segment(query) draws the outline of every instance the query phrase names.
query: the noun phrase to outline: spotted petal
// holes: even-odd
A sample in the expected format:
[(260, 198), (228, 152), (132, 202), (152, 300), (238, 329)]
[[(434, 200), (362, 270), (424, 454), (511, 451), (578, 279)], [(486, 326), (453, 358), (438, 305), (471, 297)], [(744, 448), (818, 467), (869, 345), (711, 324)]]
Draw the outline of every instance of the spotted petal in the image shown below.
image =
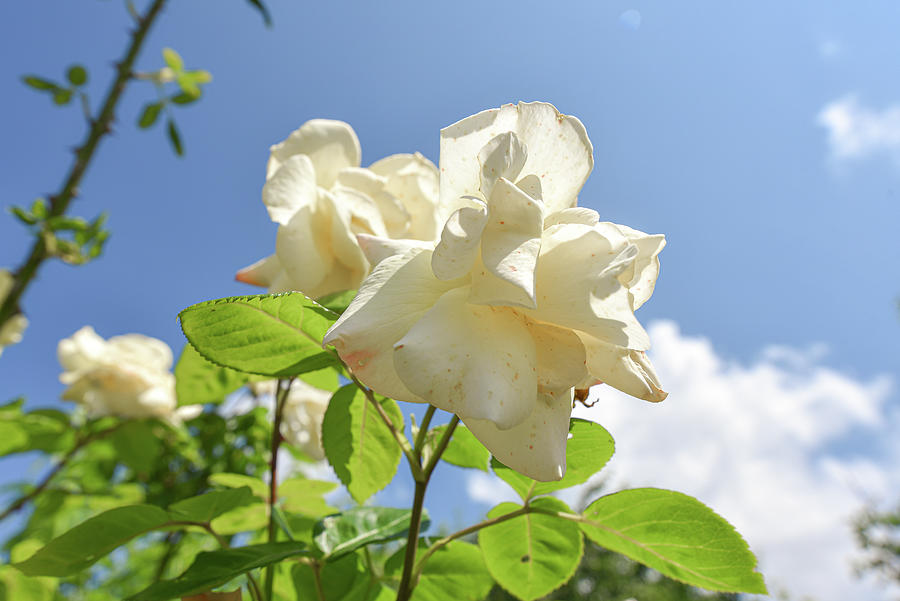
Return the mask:
[(652, 364), (644, 351), (631, 350), (614, 345), (583, 333), (578, 333), (584, 345), (588, 370), (595, 380), (609, 385), (634, 397), (653, 402), (658, 402), (667, 398), (667, 393), (661, 389), (661, 385)]

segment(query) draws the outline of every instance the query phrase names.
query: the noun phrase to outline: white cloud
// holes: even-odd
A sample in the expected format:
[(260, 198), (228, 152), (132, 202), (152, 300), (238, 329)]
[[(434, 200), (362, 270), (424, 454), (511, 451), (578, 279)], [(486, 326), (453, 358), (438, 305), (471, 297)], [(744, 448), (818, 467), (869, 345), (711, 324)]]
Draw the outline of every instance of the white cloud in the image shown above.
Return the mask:
[[(789, 590), (792, 600), (810, 596), (819, 601), (855, 599), (887, 599), (887, 593), (871, 581), (856, 581), (852, 569), (855, 546), (849, 521), (867, 500), (890, 500), (900, 494), (900, 468), (894, 465), (900, 445), (894, 438), (898, 415), (889, 416), (887, 399), (894, 389), (888, 377), (863, 382), (821, 365), (822, 347), (799, 350), (781, 346), (766, 348), (755, 363), (744, 365), (720, 358), (707, 339), (682, 335), (673, 322), (656, 322), (649, 327), (654, 346), (652, 357), (660, 378), (671, 395), (661, 404), (644, 403), (601, 385), (591, 392), (598, 402), (592, 409), (579, 408), (578, 415), (603, 424), (616, 439), (617, 451), (603, 475), (610, 478), (611, 489), (651, 485), (683, 491), (704, 501), (739, 528), (759, 558), (771, 592)], [(501, 499), (503, 484), (475, 474), (468, 483), (472, 498), (492, 502)], [(845, 451), (864, 436), (871, 455)], [(566, 491), (565, 500), (575, 502), (579, 491)]]
[(850, 94), (826, 104), (818, 114), (817, 123), (828, 130), (828, 140), (831, 157), (837, 161), (867, 158), (874, 155), (883, 154), (900, 161), (900, 104), (891, 105), (881, 111), (862, 105), (856, 95)]

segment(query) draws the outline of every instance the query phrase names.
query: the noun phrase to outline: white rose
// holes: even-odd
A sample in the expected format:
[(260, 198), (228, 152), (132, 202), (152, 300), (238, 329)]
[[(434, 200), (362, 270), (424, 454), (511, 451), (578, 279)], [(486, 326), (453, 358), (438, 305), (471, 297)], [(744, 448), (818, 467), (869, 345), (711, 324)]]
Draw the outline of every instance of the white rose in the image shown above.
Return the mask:
[(281, 434), (288, 442), (316, 460), (321, 460), (325, 457), (321, 439), (322, 422), (332, 393), (310, 385), (299, 379), (295, 379), (292, 384), (282, 412)]
[[(0, 328), (0, 354), (2, 354), (3, 348), (22, 341), (23, 334), (29, 323), (27, 318), (20, 313), (10, 317)], [(0, 304), (2, 304), (8, 295), (14, 283), (14, 279), (12, 275), (8, 270), (2, 269), (0, 272)]]
[(582, 124), (575, 118), (561, 115), (548, 103), (520, 103), (477, 114), (441, 131), (441, 206), (451, 212), (435, 249), (416, 248), (380, 260), (350, 306), (324, 337), (364, 383), (384, 395), (400, 400), (427, 402), (458, 415), (499, 461), (533, 478), (547, 481), (561, 478), (565, 470), (565, 449), (574, 390), (603, 382), (644, 400), (661, 401), (665, 396), (645, 352), (649, 339), (633, 313), (651, 295), (659, 269), (658, 256), (665, 238), (600, 221), (595, 211), (575, 207), (578, 192), (592, 169), (592, 148)]
[(59, 380), (68, 386), (61, 398), (81, 404), (91, 417), (111, 415), (127, 418), (159, 418), (176, 424), (196, 416), (203, 408), (198, 405), (177, 408), (174, 375), (169, 371), (173, 362), (173, 355), (168, 345), (157, 339), (135, 334), (116, 336), (106, 340), (101, 337), (89, 326), (84, 326), (71, 337), (61, 340), (58, 346), (58, 359), (64, 370)]
[(266, 287), (273, 293), (298, 289), (314, 299), (338, 291), (357, 288), (371, 268), (357, 240), (357, 233), (389, 239), (435, 240), (440, 225), (436, 217), (438, 176), (436, 167), (420, 154), (397, 154), (381, 159), (367, 168), (361, 168), (361, 150), (356, 134), (348, 124), (338, 121), (315, 119), (307, 122), (282, 142), (272, 147), (262, 197), (272, 220), (279, 224), (275, 254), (239, 271), (238, 281)]

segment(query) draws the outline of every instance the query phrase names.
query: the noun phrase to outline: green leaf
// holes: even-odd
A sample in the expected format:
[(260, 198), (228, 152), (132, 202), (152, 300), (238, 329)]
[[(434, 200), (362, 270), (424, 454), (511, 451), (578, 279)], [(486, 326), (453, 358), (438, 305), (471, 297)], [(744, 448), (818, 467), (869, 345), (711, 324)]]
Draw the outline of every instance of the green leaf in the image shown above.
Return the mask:
[[(523, 601), (530, 601), (546, 595), (568, 581), (575, 572), (583, 552), (583, 537), (577, 523), (539, 513), (528, 513), (483, 529), (479, 533), (479, 543), (489, 572), (502, 587)], [(564, 502), (554, 498), (547, 497), (533, 500), (531, 505), (549, 511), (571, 512)], [(488, 518), (493, 519), (519, 509), (518, 505), (511, 503), (502, 503), (488, 512)]]
[(169, 119), (167, 123), (167, 133), (173, 149), (177, 156), (184, 156), (184, 150), (179, 132), (173, 120)]
[(284, 509), (289, 512), (313, 518), (319, 518), (336, 512), (336, 509), (328, 505), (323, 496), (336, 488), (337, 483), (301, 478), (294, 478), (283, 482), (279, 485), (277, 493)]
[(86, 69), (80, 65), (72, 65), (67, 72), (67, 80), (74, 86), (82, 86), (87, 82), (88, 76)]
[(133, 420), (124, 424), (113, 433), (111, 440), (116, 450), (117, 458), (123, 463), (139, 473), (152, 473), (158, 459), (162, 452), (162, 445), (161, 436), (164, 426), (154, 420)]
[(54, 82), (35, 76), (24, 76), (22, 79), (25, 84), (39, 91), (56, 91), (61, 88)]
[[(362, 392), (352, 383), (338, 390), (330, 400), (322, 425), (322, 442), (327, 459), (350, 494), (358, 503), (362, 503), (373, 494), (386, 486), (394, 478), (402, 452), (390, 431)], [(403, 431), (403, 417), (394, 400), (385, 399), (379, 401), (396, 429)]]
[(12, 206), (8, 208), (9, 212), (13, 214), (16, 218), (22, 222), (27, 225), (33, 225), (38, 222), (38, 218), (31, 213), (26, 211), (22, 208), (17, 206)]
[(692, 585), (716, 591), (766, 594), (766, 588), (761, 574), (754, 571), (756, 559), (743, 539), (728, 522), (696, 499), (678, 492), (651, 488), (620, 491), (597, 499), (583, 513), (587, 521), (581, 525), (582, 530), (594, 542), (610, 550), (623, 554), (672, 578)]
[(40, 409), (25, 413), (21, 412), (22, 402), (17, 401), (0, 407), (0, 457), (11, 454), (36, 450), (51, 453), (59, 452), (70, 449), (74, 444), (74, 432), (67, 414), (56, 410)]
[(184, 333), (193, 346), (208, 360), (219, 365), (245, 372), (274, 377), (288, 377), (329, 367), (337, 363), (334, 355), (322, 349), (321, 340), (328, 328), (337, 319), (336, 315), (300, 293), (287, 293), (278, 295), (260, 295), (233, 297), (200, 303), (184, 309), (179, 315)]
[(10, 565), (1, 565), (0, 570), (0, 601), (53, 601), (56, 597), (57, 584), (55, 579), (47, 578), (37, 578), (27, 577)]
[(302, 544), (294, 542), (279, 542), (253, 545), (200, 553), (190, 567), (180, 576), (173, 580), (157, 582), (139, 593), (128, 598), (128, 601), (162, 601), (209, 591), (251, 570), (277, 563), (289, 558), (307, 554), (306, 550)]
[(91, 518), (52, 540), (27, 560), (14, 565), (23, 573), (30, 576), (67, 576), (86, 569), (121, 545), (138, 536), (164, 526), (169, 520), (168, 514), (158, 507), (150, 505), (134, 505), (112, 509)]
[(209, 492), (204, 494), (179, 501), (169, 506), (168, 511), (172, 521), (185, 521), (205, 523), (238, 507), (249, 505), (255, 502), (255, 498), (248, 486), (240, 488)]
[(179, 405), (204, 404), (210, 403), (219, 404), (224, 401), (225, 397), (241, 387), (251, 379), (251, 375), (218, 365), (212, 363), (203, 358), (192, 345), (186, 343), (174, 371), (176, 382), (176, 395)]
[(68, 89), (59, 88), (54, 91), (53, 98), (54, 103), (58, 105), (66, 105), (71, 101), (72, 97), (72, 91)]
[[(482, 553), (476, 545), (461, 541), (453, 541), (436, 551), (425, 563), (417, 584), (412, 594), (411, 601), (480, 601), (487, 598), (494, 582), (485, 565)], [(390, 574), (399, 579), (402, 573), (406, 547), (404, 545), (385, 564), (385, 573)], [(426, 549), (421, 540), (416, 556), (418, 562)]]
[(269, 493), (267, 484), (258, 478), (241, 474), (225, 473), (212, 474), (209, 478), (209, 482), (214, 485), (230, 488), (248, 487), (254, 495), (264, 500), (268, 499)]
[(251, 504), (233, 509), (213, 519), (211, 525), (214, 531), (221, 535), (229, 535), (246, 532), (256, 532), (266, 527), (268, 523), (268, 505), (263, 502), (256, 502)]
[(202, 92), (195, 79), (189, 72), (181, 72), (176, 77), (176, 81), (183, 93), (198, 98), (201, 96)]
[[(354, 553), (324, 564), (320, 569), (319, 579), (324, 596), (324, 601), (379, 601), (385, 597), (393, 601), (395, 595), (377, 582), (375, 575), (370, 573), (364, 559), (360, 553)], [(316, 580), (311, 566), (299, 564), (294, 566), (291, 572), (296, 596), (291, 597), (292, 601), (322, 601), (317, 594)]]
[[(410, 510), (393, 508), (364, 506), (350, 509), (342, 513), (326, 517), (318, 522), (314, 528), (314, 544), (326, 559), (335, 559), (366, 545), (393, 540), (407, 535), (411, 514)], [(427, 513), (423, 510), (421, 530), (426, 530), (430, 522)]]
[[(490, 458), (490, 453), (484, 446), (465, 426), (459, 424), (454, 431), (450, 442), (441, 457), (445, 461), (459, 467), (478, 469), (487, 472)], [(441, 425), (428, 432), (427, 445), (433, 450), (440, 440), (446, 430), (446, 425)]]
[(152, 102), (145, 105), (138, 119), (138, 127), (145, 129), (151, 127), (157, 120), (163, 106), (162, 102)]
[(177, 73), (183, 70), (184, 67), (182, 57), (173, 49), (167, 47), (162, 50), (163, 58), (167, 66)]
[(180, 105), (185, 105), (190, 104), (197, 101), (200, 96), (196, 96), (182, 92), (183, 93), (176, 94), (170, 97), (170, 100), (174, 103)]
[(248, 0), (248, 2), (260, 12), (263, 18), (264, 22), (266, 26), (271, 27), (272, 25), (272, 21), (271, 16), (268, 10), (261, 0)]
[(495, 474), (506, 482), (525, 500), (583, 483), (605, 466), (614, 453), (614, 441), (610, 434), (600, 425), (586, 420), (575, 418), (570, 421), (570, 438), (567, 443), (566, 454), (566, 473), (560, 481), (539, 482), (518, 473), (493, 458), (490, 464)]
[(346, 290), (326, 295), (317, 300), (318, 303), (339, 315), (345, 311), (358, 292), (355, 290)]

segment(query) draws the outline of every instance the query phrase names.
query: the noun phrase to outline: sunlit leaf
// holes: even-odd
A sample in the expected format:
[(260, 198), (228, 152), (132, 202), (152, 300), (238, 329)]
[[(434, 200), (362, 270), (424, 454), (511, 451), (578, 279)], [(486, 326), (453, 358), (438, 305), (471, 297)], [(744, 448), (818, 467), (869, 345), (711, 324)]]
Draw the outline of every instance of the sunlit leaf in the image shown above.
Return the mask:
[[(378, 542), (384, 542), (405, 536), (409, 528), (411, 511), (404, 509), (365, 506), (352, 508), (342, 513), (326, 517), (319, 521), (314, 528), (314, 544), (326, 559), (334, 559), (351, 552), (363, 546)], [(427, 511), (423, 513), (421, 530), (427, 529), (429, 522)]]

